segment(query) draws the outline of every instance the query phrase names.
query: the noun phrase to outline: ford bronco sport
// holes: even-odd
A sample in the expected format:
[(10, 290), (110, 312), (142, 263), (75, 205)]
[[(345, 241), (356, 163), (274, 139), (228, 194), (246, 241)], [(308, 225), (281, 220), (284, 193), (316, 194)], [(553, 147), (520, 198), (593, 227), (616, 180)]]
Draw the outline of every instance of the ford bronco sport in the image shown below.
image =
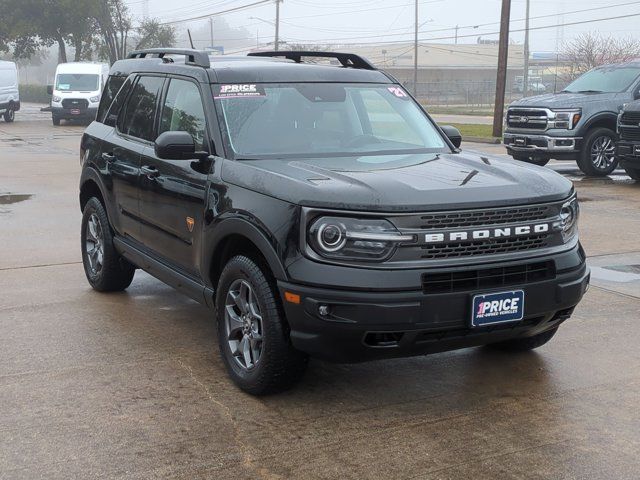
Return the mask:
[(504, 142), (509, 154), (516, 159), (544, 166), (551, 159), (577, 161), (578, 166), (586, 175), (595, 176), (607, 175), (614, 171), (618, 164), (615, 147), (617, 139), (616, 128), (617, 115), (623, 104), (640, 98), (640, 61), (602, 66), (586, 73), (567, 86), (562, 92), (525, 98), (511, 104), (507, 112)]
[[(526, 350), (545, 344), (572, 313), (588, 286), (589, 274), (577, 232), (578, 206), (572, 183), (552, 171), (524, 163), (460, 152), (456, 129), (438, 126), (396, 80), (357, 55), (319, 52), (259, 52), (246, 57), (212, 57), (195, 50), (155, 49), (135, 52), (112, 67), (95, 122), (88, 127), (81, 141), (82, 171), (80, 189), (82, 255), (87, 279), (96, 291), (126, 290), (138, 267), (216, 311), (219, 348), (230, 377), (244, 390), (254, 394), (273, 392), (293, 384), (303, 373), (309, 356), (344, 362), (415, 355), (489, 344), (501, 349)], [(328, 63), (304, 62), (308, 57), (327, 57)]]

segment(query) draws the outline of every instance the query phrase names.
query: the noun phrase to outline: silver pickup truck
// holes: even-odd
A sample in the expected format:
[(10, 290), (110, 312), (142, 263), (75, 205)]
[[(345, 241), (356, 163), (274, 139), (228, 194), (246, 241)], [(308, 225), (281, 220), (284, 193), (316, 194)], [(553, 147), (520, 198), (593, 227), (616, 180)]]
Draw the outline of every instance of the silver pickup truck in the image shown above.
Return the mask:
[(515, 159), (544, 166), (551, 159), (562, 160), (575, 160), (580, 168), (586, 175), (601, 176), (610, 174), (618, 165), (615, 145), (618, 138), (616, 131), (617, 116), (623, 105), (640, 98), (640, 61), (621, 64), (607, 65), (591, 70), (575, 80), (561, 92), (525, 98), (512, 103), (508, 108), (504, 143), (509, 154)]

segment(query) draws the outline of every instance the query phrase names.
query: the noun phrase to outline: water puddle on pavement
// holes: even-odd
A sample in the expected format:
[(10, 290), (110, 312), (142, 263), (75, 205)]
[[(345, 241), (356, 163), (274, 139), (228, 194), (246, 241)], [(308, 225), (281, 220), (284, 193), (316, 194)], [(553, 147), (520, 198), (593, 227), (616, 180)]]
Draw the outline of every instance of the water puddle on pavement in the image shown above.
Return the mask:
[(615, 266), (596, 267), (592, 267), (592, 274), (594, 277), (604, 281), (625, 283), (630, 282), (640, 281), (640, 265), (613, 265)]
[(22, 202), (30, 199), (34, 196), (31, 194), (13, 194), (9, 193), (7, 194), (0, 194), (0, 205), (8, 205)]

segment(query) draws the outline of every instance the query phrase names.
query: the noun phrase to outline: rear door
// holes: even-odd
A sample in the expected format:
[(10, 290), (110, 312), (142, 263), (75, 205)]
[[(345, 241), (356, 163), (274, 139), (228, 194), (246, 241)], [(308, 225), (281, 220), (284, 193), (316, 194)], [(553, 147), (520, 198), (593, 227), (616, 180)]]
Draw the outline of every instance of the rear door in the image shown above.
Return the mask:
[[(200, 241), (202, 232), (207, 179), (211, 165), (211, 161), (185, 160), (167, 160), (158, 158), (155, 154), (153, 145), (148, 145), (142, 153), (140, 185), (140, 211), (142, 235), (142, 241), (146, 247), (168, 264), (195, 278), (199, 278), (200, 250)], [(159, 122), (158, 134), (168, 131), (186, 131), (193, 136), (197, 151), (210, 151), (207, 129), (207, 122), (199, 83), (183, 77), (170, 77), (165, 88)]]
[(105, 122), (116, 122), (116, 127), (103, 141), (102, 155), (106, 169), (109, 173), (112, 193), (116, 208), (114, 226), (120, 235), (140, 241), (141, 235), (139, 213), (139, 195), (141, 154), (154, 138), (154, 122), (158, 101), (165, 79), (161, 76), (141, 76), (136, 79), (126, 100), (126, 105), (120, 109), (117, 119), (112, 118), (111, 109), (106, 116)]

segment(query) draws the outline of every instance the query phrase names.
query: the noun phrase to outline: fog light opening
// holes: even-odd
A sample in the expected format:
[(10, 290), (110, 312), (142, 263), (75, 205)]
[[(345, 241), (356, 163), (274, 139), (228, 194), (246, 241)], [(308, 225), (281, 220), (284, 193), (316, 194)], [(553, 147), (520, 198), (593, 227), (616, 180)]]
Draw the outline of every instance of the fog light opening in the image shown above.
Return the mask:
[(368, 346), (372, 347), (381, 348), (391, 348), (399, 346), (399, 344), (405, 332), (370, 332), (365, 335), (364, 343)]

